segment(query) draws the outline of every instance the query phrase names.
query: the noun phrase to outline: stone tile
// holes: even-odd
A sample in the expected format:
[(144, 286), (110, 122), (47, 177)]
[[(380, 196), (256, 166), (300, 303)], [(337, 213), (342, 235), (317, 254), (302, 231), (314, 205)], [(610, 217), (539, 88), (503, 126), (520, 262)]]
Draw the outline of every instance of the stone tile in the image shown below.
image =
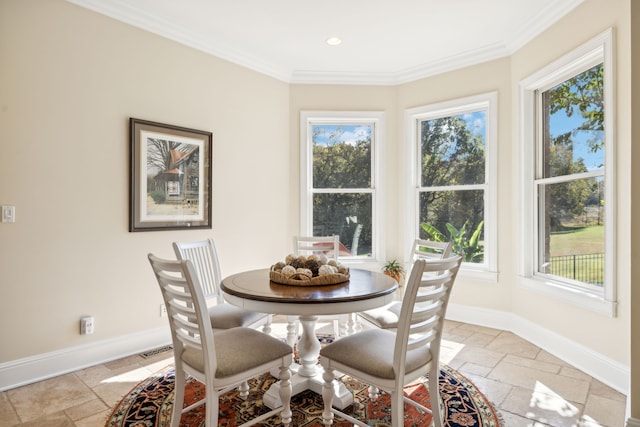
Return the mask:
[(503, 360), (505, 362), (511, 363), (519, 366), (528, 367), (539, 370), (552, 373), (558, 373), (561, 369), (561, 367), (555, 364), (551, 363), (523, 357), (511, 355), (507, 355)]
[(513, 388), (511, 385), (506, 384), (480, 376), (472, 374), (464, 374), (487, 398), (493, 405), (500, 405), (507, 397)]
[[(535, 390), (527, 389), (519, 387), (515, 387), (501, 404), (500, 409), (510, 413), (516, 414), (544, 425), (549, 425), (555, 427), (573, 427), (577, 426), (582, 410), (582, 405), (571, 402), (558, 395), (539, 388)], [(536, 426), (541, 424), (530, 424)]]
[(0, 392), (0, 426), (11, 426), (17, 424), (19, 421), (18, 416), (8, 399), (7, 392)]
[(459, 334), (457, 329), (449, 332), (445, 331), (443, 331), (443, 340), (452, 341), (454, 342), (463, 343), (465, 339), (472, 335), (472, 331), (463, 331), (464, 333), (463, 334)]
[(54, 414), (71, 407), (95, 399), (95, 396), (89, 388), (73, 374), (68, 374), (21, 387), (8, 391), (7, 395), (10, 401), (13, 405), (18, 415), (23, 422), (35, 420), (43, 417), (46, 415)]
[(591, 381), (591, 377), (580, 370), (569, 366), (563, 366), (560, 371), (560, 375), (561, 375), (573, 378), (580, 379), (587, 381)]
[(504, 353), (490, 350), (484, 348), (469, 346), (464, 346), (453, 359), (454, 360), (469, 362), (488, 367), (494, 367), (505, 357)]
[(497, 329), (476, 325), (468, 324), (460, 324), (458, 329), (463, 330), (467, 330), (471, 331), (475, 333), (479, 333), (484, 335), (488, 335), (496, 337), (497, 336), (504, 332), (504, 331)]
[(505, 421), (504, 425), (507, 427), (550, 427), (549, 425), (534, 420), (528, 419), (519, 415), (515, 414), (505, 411), (500, 411), (503, 419)]
[(74, 372), (77, 377), (89, 387), (94, 387), (99, 384), (104, 380), (114, 375), (113, 369), (112, 370), (101, 364), (102, 365), (98, 365), (84, 369), (79, 370)]
[(104, 366), (113, 371), (119, 371), (124, 368), (125, 369), (129, 369), (133, 366), (137, 366), (141, 364), (144, 360), (141, 356), (137, 355), (133, 355), (120, 359), (119, 359), (105, 363)]
[(624, 402), (594, 395), (590, 395), (587, 400), (582, 418), (582, 425), (587, 426), (597, 426), (616, 427), (625, 425), (625, 414), (626, 406)]
[(114, 406), (121, 401), (121, 400), (138, 382), (133, 383), (104, 383), (97, 386), (92, 390), (110, 407)]
[(540, 370), (505, 362), (501, 362), (487, 377), (491, 379), (538, 392), (546, 392), (549, 394), (556, 394), (563, 399), (581, 404), (585, 403), (589, 388), (589, 382), (572, 378), (559, 376), (555, 374)]
[(111, 377), (104, 380), (92, 389), (107, 404), (112, 406), (118, 403), (122, 398), (127, 393), (140, 382), (149, 377), (152, 373), (147, 368), (134, 366), (133, 369)]
[(108, 410), (110, 408), (101, 400), (97, 398), (95, 399), (79, 405), (74, 406), (65, 410), (64, 413), (73, 421), (77, 421), (91, 416), (99, 412)]
[(49, 414), (37, 419), (26, 422), (19, 425), (21, 427), (74, 427), (73, 422), (66, 417), (63, 413), (58, 412), (58, 413)]
[(492, 368), (475, 364), (476, 363), (472, 363), (467, 362), (457, 369), (465, 375), (469, 374), (478, 376), (482, 377), (486, 377), (490, 372)]
[(532, 359), (536, 358), (540, 350), (538, 347), (510, 332), (502, 332), (490, 343), (486, 347), (486, 349), (518, 356), (525, 357)]
[(495, 339), (496, 336), (482, 333), (475, 333), (468, 337), (464, 340), (464, 344), (474, 346), (481, 347), (485, 347)]
[(539, 354), (536, 357), (537, 360), (543, 361), (555, 364), (561, 366), (565, 366), (567, 367), (572, 366), (563, 360), (551, 354), (544, 350), (540, 350)]
[(158, 360), (152, 363), (145, 364), (144, 368), (148, 370), (150, 373), (154, 373), (165, 368), (169, 366), (174, 366), (174, 361), (173, 357), (169, 358), (166, 358)]
[(619, 392), (614, 389), (595, 379), (592, 379), (591, 382), (590, 393), (599, 396), (614, 400), (625, 402), (627, 398), (624, 394)]
[(105, 425), (107, 420), (111, 413), (111, 410), (106, 410), (95, 414), (91, 416), (75, 422), (75, 427), (101, 427)]

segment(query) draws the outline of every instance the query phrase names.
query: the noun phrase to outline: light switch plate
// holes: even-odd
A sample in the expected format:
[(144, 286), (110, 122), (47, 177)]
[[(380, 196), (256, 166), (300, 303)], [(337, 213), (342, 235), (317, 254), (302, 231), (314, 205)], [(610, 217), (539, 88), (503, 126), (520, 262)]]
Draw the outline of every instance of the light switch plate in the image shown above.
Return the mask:
[(15, 206), (6, 205), (2, 205), (2, 223), (14, 223), (15, 221)]

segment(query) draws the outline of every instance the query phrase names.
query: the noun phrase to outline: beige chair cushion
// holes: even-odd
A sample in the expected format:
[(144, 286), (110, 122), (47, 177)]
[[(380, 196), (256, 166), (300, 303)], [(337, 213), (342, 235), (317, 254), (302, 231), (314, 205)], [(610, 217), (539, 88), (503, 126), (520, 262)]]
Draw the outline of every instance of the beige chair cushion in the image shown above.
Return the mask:
[[(216, 333), (214, 338), (217, 361), (217, 370), (215, 374), (216, 378), (223, 378), (237, 374), (263, 364), (288, 355), (292, 353), (292, 348), (286, 343), (264, 333), (248, 328), (233, 328)], [(191, 348), (186, 348), (183, 353), (182, 358), (185, 363), (202, 372), (204, 371), (203, 355), (202, 351)]]
[(245, 310), (230, 304), (224, 303), (214, 305), (208, 308), (211, 324), (214, 329), (230, 329), (236, 327), (248, 326), (261, 319), (265, 314)]
[(397, 328), (401, 309), (401, 302), (394, 302), (387, 306), (359, 313), (359, 315), (378, 327), (384, 329), (393, 329)]
[[(393, 357), (396, 334), (390, 331), (381, 329), (374, 329), (341, 338), (323, 348), (320, 352), (320, 356), (325, 357), (368, 374), (387, 379), (395, 379), (395, 374), (393, 368)], [(406, 360), (406, 372), (409, 373), (431, 361), (432, 357), (428, 347), (424, 347), (408, 352)]]

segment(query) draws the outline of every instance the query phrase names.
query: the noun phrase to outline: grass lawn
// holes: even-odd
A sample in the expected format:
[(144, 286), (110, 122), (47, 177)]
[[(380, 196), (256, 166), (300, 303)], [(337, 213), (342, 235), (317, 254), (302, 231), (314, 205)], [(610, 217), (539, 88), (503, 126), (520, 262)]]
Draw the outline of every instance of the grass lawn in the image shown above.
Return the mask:
[(594, 284), (603, 284), (603, 270), (602, 257), (597, 261), (590, 257), (582, 257), (566, 258), (562, 261), (554, 258), (569, 255), (604, 254), (604, 226), (589, 226), (551, 234), (551, 273), (559, 276)]
[(572, 230), (551, 234), (551, 257), (556, 256), (582, 254), (604, 253), (604, 226), (577, 227)]

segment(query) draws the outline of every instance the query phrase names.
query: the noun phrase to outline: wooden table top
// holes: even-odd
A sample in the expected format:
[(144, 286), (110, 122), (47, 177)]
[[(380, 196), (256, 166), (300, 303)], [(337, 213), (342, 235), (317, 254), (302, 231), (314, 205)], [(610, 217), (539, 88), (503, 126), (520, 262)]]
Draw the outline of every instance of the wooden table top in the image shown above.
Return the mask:
[(391, 278), (381, 273), (358, 269), (350, 269), (350, 281), (334, 285), (312, 286), (296, 286), (279, 284), (269, 280), (269, 269), (260, 269), (234, 274), (222, 280), (221, 289), (226, 294), (247, 300), (276, 303), (291, 304), (319, 304), (352, 302), (383, 297), (394, 293), (399, 285)]

